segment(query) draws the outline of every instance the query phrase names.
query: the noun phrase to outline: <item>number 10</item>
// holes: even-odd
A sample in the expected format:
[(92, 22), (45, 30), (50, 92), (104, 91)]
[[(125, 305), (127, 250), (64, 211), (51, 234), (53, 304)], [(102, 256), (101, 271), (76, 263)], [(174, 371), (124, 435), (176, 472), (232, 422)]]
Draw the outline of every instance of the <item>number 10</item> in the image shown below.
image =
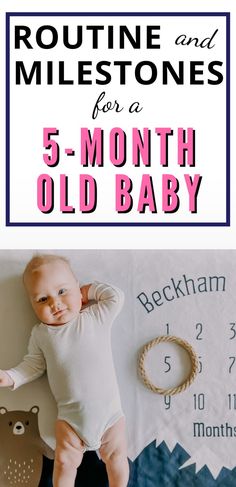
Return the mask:
[(194, 394), (193, 396), (194, 400), (194, 409), (197, 410), (203, 410), (205, 407), (205, 395), (202, 393), (198, 394)]

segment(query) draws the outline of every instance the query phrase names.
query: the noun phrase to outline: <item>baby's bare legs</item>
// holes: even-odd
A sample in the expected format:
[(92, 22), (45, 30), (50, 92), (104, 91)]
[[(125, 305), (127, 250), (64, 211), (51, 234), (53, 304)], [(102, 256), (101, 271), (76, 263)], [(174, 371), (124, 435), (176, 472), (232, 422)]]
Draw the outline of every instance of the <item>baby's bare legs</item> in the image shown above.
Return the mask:
[[(84, 446), (82, 441), (66, 421), (60, 420), (56, 420), (56, 447), (53, 477), (53, 487), (74, 487), (77, 470), (82, 461), (84, 450)], [(125, 427), (125, 420), (122, 418), (106, 431), (103, 436), (101, 442), (101, 446), (99, 451), (102, 459), (105, 462), (109, 481), (109, 487), (126, 487), (128, 482), (129, 474), (129, 467), (127, 457), (126, 432)]]
[(108, 476), (109, 483), (109, 487), (126, 487), (128, 482), (129, 474), (129, 467), (127, 457), (126, 432), (125, 425), (125, 420), (126, 419), (122, 418), (118, 421), (103, 434), (101, 446), (99, 450), (102, 460), (105, 462)]
[(62, 420), (56, 420), (56, 446), (54, 466), (53, 477), (53, 487), (74, 487), (75, 479), (78, 468), (82, 461), (84, 449), (83, 443), (68, 423)]

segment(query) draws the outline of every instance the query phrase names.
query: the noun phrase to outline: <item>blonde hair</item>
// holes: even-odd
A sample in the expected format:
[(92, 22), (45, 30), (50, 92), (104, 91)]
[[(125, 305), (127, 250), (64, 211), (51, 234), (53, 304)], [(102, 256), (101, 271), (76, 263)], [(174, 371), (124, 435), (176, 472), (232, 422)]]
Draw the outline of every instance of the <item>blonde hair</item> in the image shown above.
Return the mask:
[(41, 265), (49, 263), (60, 260), (67, 264), (73, 274), (74, 274), (71, 268), (69, 260), (63, 256), (54, 254), (35, 254), (30, 260), (27, 264), (23, 273), (23, 281), (25, 284), (25, 279), (28, 274), (33, 272), (41, 266)]

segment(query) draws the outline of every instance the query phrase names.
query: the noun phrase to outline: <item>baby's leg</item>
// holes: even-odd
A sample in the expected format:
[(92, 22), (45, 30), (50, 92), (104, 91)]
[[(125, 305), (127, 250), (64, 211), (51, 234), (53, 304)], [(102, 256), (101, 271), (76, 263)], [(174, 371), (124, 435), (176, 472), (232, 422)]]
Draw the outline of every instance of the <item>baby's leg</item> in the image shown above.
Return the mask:
[(75, 432), (67, 422), (62, 420), (56, 420), (56, 445), (54, 466), (53, 477), (53, 487), (74, 487), (75, 477), (76, 477), (77, 469), (81, 463), (83, 457), (84, 447), (82, 440), (78, 436)]
[(123, 417), (105, 432), (102, 438), (101, 446), (99, 451), (102, 459), (105, 462), (109, 481), (109, 487), (126, 487), (128, 482), (129, 474), (129, 467), (127, 457), (126, 432), (125, 427), (125, 420)]

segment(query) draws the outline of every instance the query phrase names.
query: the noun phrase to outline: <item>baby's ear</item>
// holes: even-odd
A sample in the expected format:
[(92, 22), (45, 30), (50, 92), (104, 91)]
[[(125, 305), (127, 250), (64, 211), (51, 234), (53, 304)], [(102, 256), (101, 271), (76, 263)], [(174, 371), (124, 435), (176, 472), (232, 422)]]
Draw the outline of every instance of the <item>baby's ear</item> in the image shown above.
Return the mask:
[(79, 281), (77, 279), (77, 285), (79, 292), (81, 300), (82, 306), (84, 303), (83, 296), (82, 289), (81, 289)]

